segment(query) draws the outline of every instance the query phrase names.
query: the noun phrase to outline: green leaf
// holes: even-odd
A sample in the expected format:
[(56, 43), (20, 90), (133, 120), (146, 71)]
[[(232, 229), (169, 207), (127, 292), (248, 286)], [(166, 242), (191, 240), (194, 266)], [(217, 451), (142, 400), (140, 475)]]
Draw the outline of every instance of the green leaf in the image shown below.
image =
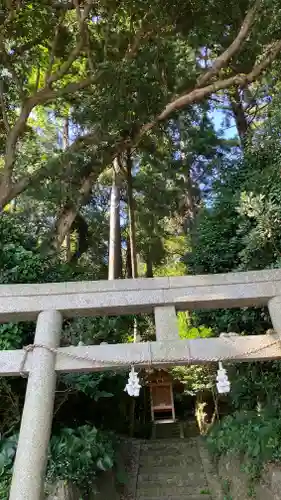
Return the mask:
[(102, 470), (105, 471), (112, 468), (113, 466), (113, 462), (111, 458), (107, 455), (103, 456), (105, 457), (100, 458), (97, 462), (97, 467)]
[(94, 400), (97, 401), (101, 398), (110, 398), (114, 396), (114, 394), (106, 391), (98, 391), (94, 396)]

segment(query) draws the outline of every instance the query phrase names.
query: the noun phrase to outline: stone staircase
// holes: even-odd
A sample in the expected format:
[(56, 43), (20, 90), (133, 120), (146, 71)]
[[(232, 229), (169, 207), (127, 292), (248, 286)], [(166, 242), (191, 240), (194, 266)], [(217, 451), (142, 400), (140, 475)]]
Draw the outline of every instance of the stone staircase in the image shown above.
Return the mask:
[(171, 423), (158, 423), (153, 425), (152, 432), (152, 438), (157, 440), (158, 439), (180, 439), (194, 437), (199, 436), (199, 431), (196, 420), (194, 419), (183, 422), (178, 421)]
[(184, 437), (184, 431), (183, 424), (179, 422), (175, 422), (171, 423), (168, 423), (154, 424), (152, 431), (152, 438), (157, 440), (160, 439), (179, 439)]
[(216, 500), (211, 496), (199, 451), (198, 438), (190, 438), (188, 439), (166, 439), (146, 441), (141, 444), (140, 452), (139, 469), (136, 494), (136, 500)]

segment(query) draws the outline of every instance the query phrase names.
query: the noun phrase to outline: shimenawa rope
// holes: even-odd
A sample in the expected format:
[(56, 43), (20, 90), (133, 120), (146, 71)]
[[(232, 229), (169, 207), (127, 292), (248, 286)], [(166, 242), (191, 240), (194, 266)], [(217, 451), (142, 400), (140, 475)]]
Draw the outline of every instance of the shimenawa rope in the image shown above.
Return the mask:
[[(58, 354), (79, 361), (88, 361), (94, 365), (97, 363), (101, 364), (120, 365), (120, 361), (114, 360), (111, 361), (107, 360), (99, 360), (90, 356), (84, 355), (79, 355), (43, 344), (34, 343), (23, 347), (24, 353), (23, 358), (21, 362), (19, 371), (21, 376), (26, 377), (24, 370), (25, 365), (28, 354), (30, 352), (37, 348), (42, 348), (54, 354)], [(240, 351), (237, 355), (210, 357), (198, 358), (190, 356), (186, 362), (186, 364), (194, 364), (199, 361), (204, 363), (205, 362), (234, 361), (239, 358), (260, 352), (268, 348), (279, 344), (281, 348), (281, 338), (276, 340), (271, 341), (267, 344), (257, 348), (245, 350), (242, 354)], [(151, 343), (149, 343), (149, 356), (148, 365), (153, 365)], [(223, 339), (226, 343), (231, 344), (231, 336), (225, 337), (221, 336), (220, 339)], [(127, 365), (133, 366), (140, 363), (135, 362), (131, 362)], [(280, 356), (281, 358), (281, 351)]]

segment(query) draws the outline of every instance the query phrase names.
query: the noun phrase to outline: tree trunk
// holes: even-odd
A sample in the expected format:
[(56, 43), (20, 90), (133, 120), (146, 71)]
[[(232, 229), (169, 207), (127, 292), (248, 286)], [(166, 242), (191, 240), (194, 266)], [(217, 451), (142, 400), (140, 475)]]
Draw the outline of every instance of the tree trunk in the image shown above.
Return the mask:
[(69, 230), (66, 235), (65, 241), (66, 247), (66, 260), (68, 263), (71, 262), (72, 257), (71, 252), (71, 234), (70, 230)]
[[(193, 248), (193, 240), (195, 236), (194, 228), (196, 220), (198, 209), (198, 194), (192, 178), (191, 168), (188, 164), (185, 152), (181, 151), (181, 159), (184, 166), (185, 164), (185, 172), (183, 177), (184, 181), (184, 189), (183, 196), (179, 203), (179, 213), (181, 217), (182, 224), (182, 228), (184, 232), (190, 234), (191, 242)], [(179, 122), (178, 129), (181, 137), (182, 130), (182, 126)]]
[(13, 200), (12, 189), (10, 186), (3, 182), (1, 182), (0, 185), (0, 212), (2, 212), (6, 205), (7, 205)]
[(97, 178), (100, 172), (95, 172), (95, 175), (85, 178), (80, 189), (76, 200), (72, 203), (65, 204), (58, 214), (50, 244), (50, 247), (54, 250), (58, 250), (61, 246), (76, 217), (79, 212), (80, 207), (86, 204), (89, 200), (91, 195), (92, 187), (93, 183)]
[(146, 277), (149, 278), (153, 278), (153, 265), (150, 254), (149, 252), (146, 257)]
[(243, 106), (243, 105), (240, 98), (239, 92), (237, 88), (235, 88), (235, 90), (231, 95), (230, 99), (231, 107), (235, 121), (237, 130), (238, 132), (241, 143), (242, 148), (243, 147), (245, 140), (245, 139), (249, 126)]
[(130, 239), (128, 235), (126, 242), (126, 274), (127, 278), (132, 278), (132, 263), (131, 256)]
[(113, 166), (111, 197), (110, 202), (110, 220), (109, 243), (109, 254), (108, 277), (109, 280), (117, 279), (121, 277), (122, 271), (121, 237), (120, 218), (120, 191), (119, 170), (118, 160), (116, 159)]
[(191, 176), (190, 168), (188, 168), (188, 171), (185, 177), (186, 192), (185, 195), (187, 212), (188, 222), (189, 229), (192, 230), (194, 226), (196, 215), (196, 204), (194, 198), (194, 189)]
[(133, 190), (132, 167), (132, 163), (131, 154), (129, 150), (127, 153), (127, 187), (128, 209), (128, 220), (129, 228), (130, 248), (131, 258), (132, 274), (132, 278), (137, 278), (138, 276), (137, 256), (136, 243), (136, 238), (135, 215), (134, 205)]
[(79, 209), (74, 205), (71, 206), (65, 205), (62, 209), (57, 219), (53, 244), (54, 249), (59, 250), (74, 221), (77, 215)]
[[(131, 266), (132, 270), (132, 278), (137, 278), (138, 276), (137, 256), (136, 243), (136, 238), (135, 215), (134, 204), (133, 189), (132, 166), (132, 162), (131, 153), (129, 149), (127, 152), (126, 164), (127, 170), (127, 187), (128, 209), (129, 235), (130, 241)], [(140, 340), (138, 332), (138, 325), (136, 317), (134, 319), (133, 328), (134, 342), (138, 341)], [(134, 408), (132, 411), (135, 412)]]
[[(64, 152), (69, 146), (69, 118), (67, 117), (64, 122), (63, 129), (63, 146)], [(65, 239), (66, 253), (66, 261), (69, 262), (71, 261), (71, 226), (66, 233)], [(68, 190), (68, 186), (66, 186), (66, 190)]]

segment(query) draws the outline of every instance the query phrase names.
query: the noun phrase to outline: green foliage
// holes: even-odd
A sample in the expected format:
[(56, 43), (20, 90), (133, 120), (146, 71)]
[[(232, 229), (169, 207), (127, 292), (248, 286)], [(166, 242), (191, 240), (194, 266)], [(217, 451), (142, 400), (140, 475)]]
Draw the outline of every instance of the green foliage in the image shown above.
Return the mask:
[(194, 396), (199, 393), (206, 390), (210, 390), (214, 385), (214, 371), (205, 365), (192, 365), (189, 367), (177, 367), (173, 368), (171, 372), (174, 379), (180, 381), (184, 388), (184, 394), (190, 395)]
[[(61, 262), (59, 256), (55, 256), (51, 259), (46, 256), (42, 256), (39, 250), (36, 236), (35, 227), (29, 226), (29, 221), (21, 218), (21, 214), (15, 216), (5, 213), (0, 218), (0, 232), (1, 236), (0, 247), (0, 283), (3, 284), (31, 283), (73, 280), (77, 276), (81, 275), (81, 270)], [(33, 338), (35, 327), (33, 323), (27, 322), (14, 324), (12, 323), (0, 324), (0, 349), (16, 349), (22, 347), (28, 340)]]
[(197, 327), (193, 326), (190, 325), (190, 318), (189, 318), (187, 313), (178, 313), (179, 334), (180, 338), (184, 339), (207, 338), (213, 336), (213, 334), (212, 329), (201, 325), (201, 326)]
[(17, 443), (18, 439), (18, 435), (14, 435), (7, 438), (2, 438), (0, 442), (0, 476), (4, 475), (6, 471), (12, 468), (13, 461), (16, 451)]
[(0, 325), (0, 350), (5, 350), (14, 349), (22, 347), (22, 343), (25, 336), (25, 327), (21, 324), (5, 323)]
[(0, 380), (0, 434), (3, 438), (18, 430), (21, 418), (22, 403), (22, 399), (24, 396), (24, 391), (26, 386), (25, 381), (18, 378), (8, 378), (2, 377)]
[[(211, 205), (203, 209), (198, 218), (195, 230), (196, 245), (192, 253), (187, 255), (186, 260), (189, 270), (193, 273), (215, 273), (280, 267), (280, 248), (281, 244), (280, 217), (281, 190), (280, 173), (280, 142), (279, 138), (280, 120), (280, 100), (278, 96), (268, 105), (266, 121), (260, 121), (258, 128), (253, 130), (245, 146), (244, 155), (237, 158), (233, 157), (223, 161), (218, 177), (213, 185)], [(270, 325), (267, 309), (245, 308), (238, 310), (203, 311), (194, 315), (195, 325), (204, 324), (212, 327), (217, 331), (230, 331), (263, 333)]]
[(263, 408), (274, 407), (277, 411), (281, 410), (281, 405), (279, 395), (279, 383), (281, 368), (281, 364), (278, 360), (271, 362), (260, 362), (234, 365), (229, 367), (229, 372), (231, 380), (231, 401), (233, 406), (236, 410), (240, 409), (249, 410), (255, 409), (258, 405)]
[(98, 473), (113, 468), (115, 456), (112, 437), (98, 430), (94, 427), (88, 425), (84, 425), (76, 429), (64, 428), (59, 434), (52, 437), (50, 445), (50, 452), (47, 473), (47, 479), (50, 483), (58, 479), (67, 480), (76, 484), (83, 492), (88, 491), (93, 485), (95, 477)]
[[(212, 388), (214, 384), (214, 373), (212, 368), (207, 365), (192, 365), (190, 366), (182, 366), (173, 368), (171, 372), (174, 379), (179, 381), (183, 384), (184, 390), (184, 394), (193, 395)], [(178, 313), (179, 334), (180, 338), (185, 339), (206, 338), (210, 337), (214, 334), (211, 329), (203, 326), (195, 327), (191, 326), (190, 318), (187, 313)]]
[(0, 283), (4, 284), (21, 283), (33, 283), (53, 281), (62, 281), (71, 279), (75, 273), (71, 267), (61, 262), (57, 255), (52, 259), (42, 256), (39, 250), (35, 228), (29, 227), (28, 220), (22, 221), (20, 214), (13, 216), (6, 213), (0, 217), (0, 231), (1, 235), (0, 248)]
[(105, 316), (103, 317), (88, 318), (84, 317), (78, 318), (73, 320), (66, 325), (63, 334), (64, 340), (73, 345), (77, 345), (79, 341), (81, 341), (86, 344), (98, 344), (101, 342), (105, 342), (116, 343), (126, 341), (130, 332), (132, 320), (132, 316), (121, 316), (115, 317)]
[(8, 500), (9, 496), (9, 490), (11, 478), (13, 461), (16, 451), (18, 436), (14, 435), (7, 438), (0, 438), (0, 496), (1, 500)]
[(237, 161), (226, 162), (214, 187), (214, 202), (211, 207), (202, 211), (198, 220), (196, 241), (197, 245), (196, 250), (189, 258), (188, 262), (193, 272), (224, 272), (234, 270), (241, 270), (260, 269), (277, 265), (280, 258), (280, 243), (281, 239), (280, 222), (281, 183), (280, 178), (280, 148), (279, 131), (280, 123), (279, 99), (275, 99), (270, 106), (268, 121), (256, 132), (252, 143), (247, 144), (244, 156)]
[[(60, 479), (71, 481), (77, 485), (81, 491), (86, 492), (93, 488), (96, 475), (113, 467), (115, 459), (114, 440), (112, 435), (104, 433), (89, 425), (84, 425), (76, 429), (64, 428), (56, 435), (52, 436), (50, 444), (47, 471), (47, 480), (50, 484)], [(13, 462), (16, 451), (18, 435), (14, 435), (0, 440), (0, 486), (1, 500), (8, 500)]]
[(87, 396), (97, 401), (101, 398), (110, 398), (114, 394), (100, 389), (100, 384), (107, 378), (114, 376), (107, 372), (108, 373), (88, 374), (75, 374), (71, 373), (67, 374), (61, 376), (61, 379), (66, 386), (71, 387), (78, 391), (83, 393)]
[[(193, 273), (214, 273), (280, 267), (280, 244), (281, 240), (280, 223), (281, 184), (280, 179), (280, 107), (278, 98), (268, 106), (268, 121), (261, 120), (257, 126), (248, 137), (242, 156), (225, 161), (213, 186), (212, 202), (200, 212), (195, 230), (196, 246), (186, 259), (189, 269)], [(228, 399), (235, 414), (224, 418), (213, 428), (208, 439), (210, 448), (217, 457), (228, 453), (243, 457), (243, 466), (252, 482), (258, 478), (265, 462), (281, 459), (280, 425), (280, 361), (263, 363), (229, 364), (228, 371), (231, 382), (231, 392)], [(262, 334), (272, 325), (266, 308), (242, 308), (230, 310), (197, 311), (191, 315), (192, 324), (198, 326), (203, 324), (212, 328), (215, 334), (225, 331), (234, 331), (243, 334)]]
[(281, 426), (280, 413), (273, 410), (258, 410), (250, 412), (242, 411), (238, 412), (233, 415), (225, 417), (220, 423), (215, 424), (208, 437), (207, 442), (211, 452), (218, 458), (223, 455), (233, 454), (243, 459), (243, 468), (248, 475), (250, 481), (255, 481), (260, 475), (264, 463), (271, 461), (277, 461), (281, 459), (281, 442), (280, 438), (281, 432)]

